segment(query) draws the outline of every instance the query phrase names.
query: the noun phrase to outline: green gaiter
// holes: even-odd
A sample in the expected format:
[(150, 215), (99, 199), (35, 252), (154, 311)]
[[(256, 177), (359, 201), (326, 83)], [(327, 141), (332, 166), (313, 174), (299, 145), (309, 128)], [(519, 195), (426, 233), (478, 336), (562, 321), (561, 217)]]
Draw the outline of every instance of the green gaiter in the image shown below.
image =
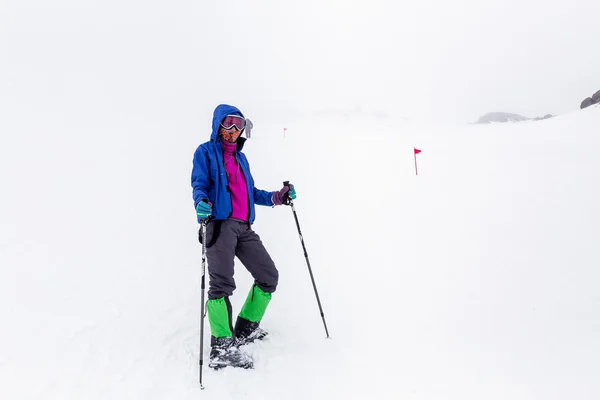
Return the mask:
[(252, 322), (260, 322), (263, 317), (267, 307), (272, 297), (272, 293), (267, 293), (260, 289), (257, 285), (253, 285), (239, 315), (240, 317)]
[(217, 338), (222, 337), (232, 337), (231, 324), (231, 311), (224, 297), (217, 299), (212, 299), (207, 301), (207, 311), (212, 335)]

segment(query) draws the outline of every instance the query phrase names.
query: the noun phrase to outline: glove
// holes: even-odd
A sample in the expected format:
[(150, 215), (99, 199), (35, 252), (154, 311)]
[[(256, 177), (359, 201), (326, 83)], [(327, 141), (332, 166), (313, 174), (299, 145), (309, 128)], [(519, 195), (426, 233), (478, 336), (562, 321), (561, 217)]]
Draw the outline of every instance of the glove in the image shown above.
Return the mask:
[(278, 191), (272, 192), (272, 200), (275, 205), (289, 204), (289, 199), (296, 199), (296, 192), (293, 185), (291, 183), (289, 186), (285, 186)]
[[(289, 190), (288, 195), (289, 199), (294, 200), (295, 200), (297, 196), (296, 193), (294, 186), (291, 183), (289, 186)], [(285, 204), (285, 200), (284, 198), (284, 202)]]
[(196, 205), (196, 212), (199, 219), (205, 219), (211, 216), (212, 214), (212, 206), (208, 199), (204, 198)]

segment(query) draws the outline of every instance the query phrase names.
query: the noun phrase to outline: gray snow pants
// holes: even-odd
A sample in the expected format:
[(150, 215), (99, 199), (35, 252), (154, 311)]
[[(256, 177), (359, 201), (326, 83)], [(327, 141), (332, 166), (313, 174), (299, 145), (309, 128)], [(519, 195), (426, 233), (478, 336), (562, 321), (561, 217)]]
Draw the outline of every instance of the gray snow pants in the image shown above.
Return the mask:
[[(278, 272), (273, 261), (261, 241), (259, 236), (251, 228), (249, 223), (231, 219), (219, 221), (212, 221), (207, 224), (206, 238), (208, 243), (207, 252), (209, 282), (208, 299), (216, 299), (231, 296), (236, 287), (234, 279), (234, 257), (238, 258), (253, 277), (257, 286), (266, 293), (274, 293), (278, 283)], [(218, 231), (218, 237), (214, 238), (215, 231)], [(219, 223), (220, 228), (215, 229)]]

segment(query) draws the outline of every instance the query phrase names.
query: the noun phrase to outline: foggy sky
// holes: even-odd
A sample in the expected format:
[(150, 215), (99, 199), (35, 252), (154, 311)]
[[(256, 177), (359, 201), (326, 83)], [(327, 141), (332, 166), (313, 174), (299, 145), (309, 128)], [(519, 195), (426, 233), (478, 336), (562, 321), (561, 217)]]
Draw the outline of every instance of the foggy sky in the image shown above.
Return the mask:
[(377, 0), (365, 1), (334, 0), (281, 1), (241, 0), (219, 1), (178, 0), (170, 1), (49, 1), (0, 0), (0, 104), (7, 113), (29, 110), (34, 113), (74, 111), (82, 121), (102, 121), (102, 115), (113, 113), (132, 115), (142, 119), (160, 112), (170, 116), (202, 113), (202, 119), (220, 102), (232, 103), (264, 119), (271, 113), (350, 109), (418, 119), (470, 122), (490, 111), (514, 112), (531, 117), (575, 111), (583, 99), (600, 89), (599, 23), (600, 2), (592, 0), (575, 0), (567, 2), (532, 0), (479, 1), (475, 0), (402, 2)]

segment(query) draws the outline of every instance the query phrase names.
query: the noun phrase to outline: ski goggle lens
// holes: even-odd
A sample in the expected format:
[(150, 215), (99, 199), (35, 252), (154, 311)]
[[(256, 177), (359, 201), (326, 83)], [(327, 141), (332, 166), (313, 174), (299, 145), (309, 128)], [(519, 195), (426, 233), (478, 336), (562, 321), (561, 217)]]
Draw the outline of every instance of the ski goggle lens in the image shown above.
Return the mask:
[(245, 128), (245, 123), (246, 123), (245, 119), (237, 115), (227, 115), (223, 120), (221, 124), (221, 126), (225, 129), (229, 130), (230, 129), (235, 125), (237, 129), (241, 131)]

